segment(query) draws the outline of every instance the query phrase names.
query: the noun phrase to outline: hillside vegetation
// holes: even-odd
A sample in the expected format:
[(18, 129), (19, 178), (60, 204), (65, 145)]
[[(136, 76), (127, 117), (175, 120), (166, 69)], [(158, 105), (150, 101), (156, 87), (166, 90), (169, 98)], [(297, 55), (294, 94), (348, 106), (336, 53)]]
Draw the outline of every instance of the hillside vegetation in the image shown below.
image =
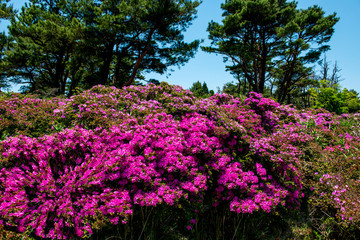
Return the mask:
[(360, 151), (360, 114), (335, 115), (325, 110), (299, 110), (252, 93), (244, 100), (225, 94), (216, 94), (208, 98), (197, 98), (191, 92), (162, 82), (160, 85), (132, 86), (121, 89), (99, 85), (66, 99), (57, 98), (41, 99), (34, 95), (4, 94), (0, 96), (0, 238), (5, 239), (75, 239), (80, 238), (103, 239), (314, 239), (355, 239), (360, 232)]

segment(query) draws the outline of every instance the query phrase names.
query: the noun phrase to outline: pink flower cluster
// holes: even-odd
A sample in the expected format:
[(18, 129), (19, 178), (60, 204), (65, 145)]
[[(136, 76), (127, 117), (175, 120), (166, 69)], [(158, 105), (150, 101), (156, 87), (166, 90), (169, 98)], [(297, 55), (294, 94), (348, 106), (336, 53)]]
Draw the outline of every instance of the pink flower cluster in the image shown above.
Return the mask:
[[(17, 226), (19, 231), (33, 228), (36, 236), (47, 238), (63, 238), (90, 236), (100, 220), (103, 224), (110, 223), (126, 222), (134, 205), (147, 206), (155, 206), (161, 204), (173, 205), (188, 199), (203, 198), (209, 190), (214, 202), (227, 201), (231, 210), (240, 213), (250, 213), (256, 211), (269, 212), (280, 204), (284, 205), (291, 189), (271, 176), (260, 162), (243, 167), (239, 158), (234, 156), (235, 152), (249, 151), (250, 147), (247, 142), (254, 136), (258, 136), (264, 133), (260, 119), (253, 111), (228, 95), (218, 95), (202, 101), (193, 97), (191, 93), (176, 87), (150, 85), (144, 88), (132, 87), (125, 90), (110, 89), (99, 86), (60, 104), (54, 113), (64, 125), (75, 126), (58, 133), (37, 138), (23, 136), (11, 137), (2, 142), (0, 180), (0, 217), (5, 225)], [(108, 127), (102, 128), (95, 116), (113, 123)], [(244, 126), (251, 127), (248, 135)], [(86, 125), (92, 129), (85, 129)]]
[[(164, 205), (173, 206), (191, 202), (201, 203), (210, 202), (212, 206), (227, 205), (231, 211), (241, 214), (275, 211), (279, 206), (291, 206), (299, 204), (299, 200), (303, 195), (303, 184), (298, 167), (305, 154), (302, 148), (317, 137), (306, 132), (312, 126), (322, 126), (325, 132), (335, 125), (340, 125), (329, 114), (300, 112), (288, 106), (283, 106), (270, 99), (263, 98), (254, 92), (244, 102), (225, 94), (217, 94), (207, 99), (197, 99), (190, 92), (179, 87), (165, 84), (158, 86), (150, 84), (144, 87), (133, 86), (123, 89), (98, 86), (66, 100), (55, 100), (57, 107), (52, 109), (51, 116), (54, 134), (33, 138), (22, 135), (7, 138), (0, 144), (0, 224), (15, 227), (21, 232), (32, 230), (36, 236), (54, 239), (91, 236), (94, 230), (108, 224), (126, 223), (137, 205), (142, 207)], [(348, 141), (352, 141), (352, 135), (346, 135), (344, 142)], [(193, 226), (197, 221), (190, 221)]]

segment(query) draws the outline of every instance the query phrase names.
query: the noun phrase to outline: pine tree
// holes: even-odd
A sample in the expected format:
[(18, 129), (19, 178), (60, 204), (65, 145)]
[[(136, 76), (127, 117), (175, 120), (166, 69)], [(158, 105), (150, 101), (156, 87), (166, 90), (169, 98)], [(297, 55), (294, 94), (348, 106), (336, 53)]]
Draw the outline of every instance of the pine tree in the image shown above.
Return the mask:
[(205, 98), (208, 97), (213, 94), (213, 91), (209, 91), (209, 90), (206, 83), (204, 81), (202, 85), (200, 81), (196, 81), (198, 82), (194, 82), (192, 86), (191, 86), (189, 90), (197, 97)]
[(13, 42), (5, 57), (8, 76), (16, 83), (26, 83), (29, 91), (39, 90), (48, 91), (55, 90), (57, 95), (67, 93), (71, 95), (76, 87), (89, 88), (97, 84), (112, 85), (119, 87), (134, 84), (136, 79), (141, 79), (144, 71), (154, 71), (163, 74), (170, 66), (179, 66), (187, 62), (195, 53), (199, 44), (198, 40), (188, 43), (183, 40), (183, 32), (195, 17), (197, 7), (201, 2), (197, 0), (110, 0), (105, 1), (83, 0), (30, 0), (29, 4), (24, 7), (18, 17), (11, 21), (10, 32)]
[[(8, 44), (10, 40), (8, 36), (6, 36), (5, 32), (1, 32), (3, 33), (0, 33), (0, 90), (6, 88), (10, 86), (8, 81), (7, 78), (4, 67), (4, 57), (5, 53), (4, 53), (7, 48)], [(8, 4), (9, 0), (0, 0), (0, 22), (1, 24), (1, 19), (9, 19), (14, 16), (15, 12), (12, 6)]]
[(232, 62), (228, 69), (244, 77), (249, 86), (251, 91), (264, 93), (266, 86), (271, 84), (279, 101), (285, 101), (290, 90), (301, 80), (308, 75), (311, 69), (307, 67), (307, 63), (312, 63), (318, 60), (321, 53), (329, 49), (325, 43), (329, 41), (334, 31), (333, 27), (338, 20), (335, 13), (327, 17), (320, 7), (314, 6), (307, 9), (297, 9), (297, 3), (284, 0), (227, 0), (221, 6), (224, 11), (222, 24), (210, 22), (208, 27), (209, 37), (213, 45), (201, 48), (206, 52), (222, 54), (226, 61)]
[(15, 12), (14, 11), (13, 7), (10, 5), (8, 5), (8, 4), (10, 0), (0, 0), (0, 22), (2, 18), (3, 19), (8, 19), (13, 16)]
[(54, 92), (54, 94), (65, 94), (70, 77), (73, 73), (70, 67), (73, 55), (81, 39), (84, 29), (83, 25), (80, 20), (76, 17), (78, 10), (77, 1), (70, 1), (54, 0), (50, 1), (42, 0), (30, 0), (30, 3), (24, 7), (16, 19), (12, 19), (9, 28), (10, 35), (14, 40), (6, 56), (6, 62), (9, 75), (15, 83), (27, 84), (27, 90), (31, 91), (40, 90), (44, 92)]

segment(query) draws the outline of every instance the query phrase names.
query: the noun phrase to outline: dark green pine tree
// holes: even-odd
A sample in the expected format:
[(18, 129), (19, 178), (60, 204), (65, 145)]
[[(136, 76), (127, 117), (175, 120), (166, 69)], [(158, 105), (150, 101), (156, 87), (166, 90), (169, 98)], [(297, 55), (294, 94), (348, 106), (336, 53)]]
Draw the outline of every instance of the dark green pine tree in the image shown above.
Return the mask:
[[(1, 32), (3, 33), (0, 33), (0, 90), (10, 86), (7, 77), (4, 66), (4, 61), (5, 51), (7, 48), (10, 40), (8, 36), (6, 36), (5, 32)], [(10, 5), (8, 5), (9, 0), (0, 0), (0, 24), (2, 19), (9, 19), (14, 16), (15, 13), (13, 7)]]
[(13, 16), (14, 12), (14, 10), (12, 6), (8, 4), (10, 0), (0, 0), (0, 20), (3, 19), (8, 19)]
[(194, 82), (192, 86), (191, 86), (189, 90), (197, 97), (205, 98), (208, 97), (213, 94), (213, 91), (209, 91), (209, 90), (206, 83), (204, 81), (202, 85), (200, 81), (196, 81), (198, 82)]
[(222, 54), (225, 60), (233, 64), (227, 67), (245, 80), (243, 81), (248, 84), (251, 91), (263, 93), (268, 87), (276, 93), (278, 100), (285, 101), (286, 97), (298, 80), (304, 79), (309, 72), (306, 64), (316, 61), (322, 53), (330, 48), (323, 44), (329, 41), (334, 31), (333, 27), (338, 20), (335, 14), (327, 16), (317, 5), (305, 10), (298, 10), (296, 2), (281, 0), (227, 0), (221, 6), (224, 11), (222, 24), (210, 22), (208, 27), (209, 37), (212, 42), (211, 46), (201, 48), (206, 52)]
[(190, 25), (196, 14), (196, 8), (201, 2), (197, 0), (109, 0), (105, 1), (83, 0), (30, 0), (29, 4), (24, 7), (18, 17), (11, 21), (10, 32), (13, 42), (6, 56), (7, 73), (15, 83), (26, 83), (29, 91), (40, 90), (53, 91), (57, 94), (72, 93), (76, 87), (88, 88), (97, 84), (121, 86), (134, 84), (136, 79), (141, 79), (143, 71), (152, 71), (163, 73), (171, 66), (178, 66), (183, 64), (193, 57), (200, 42), (196, 40), (189, 43), (184, 42), (182, 32)]
[(10, 87), (10, 86), (5, 69), (5, 65), (4, 61), (5, 51), (7, 48), (8, 44), (10, 40), (9, 39), (6, 35), (5, 33), (0, 33), (0, 92), (4, 90), (6, 88)]
[[(201, 2), (197, 0), (133, 0), (127, 1), (111, 0), (98, 6), (101, 11), (96, 11), (99, 15), (93, 14), (94, 19), (93, 22), (97, 22), (94, 27), (100, 37), (101, 44), (95, 44), (100, 47), (101, 59), (105, 59), (100, 72), (101, 84), (110, 84), (119, 87), (134, 84), (135, 80), (142, 78), (142, 73), (151, 71), (163, 74), (170, 66), (181, 66), (193, 57), (199, 45), (198, 39), (187, 44), (184, 40), (183, 32), (191, 23), (197, 13), (196, 9)], [(123, 16), (126, 13), (124, 20), (119, 20), (119, 16)]]
[(22, 84), (26, 84), (27, 90), (32, 91), (39, 90), (45, 93), (51, 93), (57, 95), (66, 93), (67, 86), (70, 82), (70, 77), (75, 74), (71, 67), (73, 54), (81, 41), (84, 30), (83, 24), (80, 20), (78, 14), (79, 6), (77, 1), (73, 1), (53, 0), (49, 1), (43, 0), (30, 0), (30, 3), (23, 7), (17, 18), (12, 19), (9, 28), (9, 32), (11, 37), (14, 41), (6, 55), (7, 71), (13, 82)]
[[(114, 0), (102, 1), (86, 0), (80, 10), (83, 21), (85, 25), (84, 39), (79, 51), (76, 55), (76, 63), (80, 64), (83, 74), (78, 77), (73, 85), (80, 85), (86, 88), (99, 84), (106, 85), (111, 84), (111, 81), (115, 66), (116, 65), (117, 73), (129, 72), (132, 64), (127, 55), (123, 50), (130, 46), (126, 42), (126, 37), (131, 31), (129, 28), (129, 21), (130, 11), (132, 10), (131, 1), (124, 1)], [(117, 56), (119, 61), (115, 63)]]
[(296, 12), (295, 17), (284, 26), (277, 30), (278, 34), (281, 38), (282, 42), (279, 55), (280, 59), (275, 61), (275, 71), (283, 73), (276, 79), (278, 83), (276, 94), (279, 101), (283, 103), (286, 99), (289, 104), (289, 92), (295, 88), (298, 82), (308, 78), (311, 73), (311, 68), (307, 67), (310, 64), (314, 63), (319, 60), (321, 54), (330, 49), (329, 45), (325, 45), (331, 38), (334, 32), (334, 26), (339, 20), (335, 13), (331, 15), (325, 16), (325, 12), (320, 7), (315, 5), (306, 9), (297, 9)]

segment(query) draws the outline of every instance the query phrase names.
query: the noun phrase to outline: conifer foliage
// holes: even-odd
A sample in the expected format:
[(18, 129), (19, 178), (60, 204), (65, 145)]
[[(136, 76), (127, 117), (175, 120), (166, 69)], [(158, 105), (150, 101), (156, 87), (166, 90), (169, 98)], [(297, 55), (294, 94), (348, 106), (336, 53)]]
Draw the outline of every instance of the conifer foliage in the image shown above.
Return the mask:
[(283, 102), (294, 85), (298, 82), (308, 77), (310, 69), (307, 64), (316, 62), (322, 53), (330, 48), (326, 43), (330, 40), (334, 30), (334, 26), (338, 20), (335, 13), (327, 16), (319, 6), (313, 6), (306, 9), (297, 9), (297, 2), (284, 0), (227, 0), (220, 6), (224, 10), (222, 23), (210, 22), (208, 28), (209, 38), (212, 42), (211, 46), (201, 48), (210, 53), (222, 54), (225, 60), (233, 64), (228, 66), (228, 70), (237, 77), (239, 81), (247, 83), (251, 90), (263, 94), (267, 86), (274, 90), (278, 101)]
[(101, 1), (87, 0), (83, 1), (75, 0), (30, 0), (16, 17), (12, 19), (9, 28), (10, 36), (13, 40), (4, 58), (5, 71), (8, 81), (20, 84), (26, 84), (26, 88), (32, 92), (40, 90), (46, 93), (51, 92), (56, 95), (72, 94), (77, 87), (88, 88), (98, 84), (121, 87), (133, 84), (136, 79), (141, 79), (143, 71), (152, 71), (163, 73), (171, 66), (180, 66), (188, 61), (193, 56), (199, 44), (198, 39), (186, 44), (183, 38), (183, 31), (189, 26), (196, 15), (196, 9), (201, 2), (197, 0), (115, 0)]

